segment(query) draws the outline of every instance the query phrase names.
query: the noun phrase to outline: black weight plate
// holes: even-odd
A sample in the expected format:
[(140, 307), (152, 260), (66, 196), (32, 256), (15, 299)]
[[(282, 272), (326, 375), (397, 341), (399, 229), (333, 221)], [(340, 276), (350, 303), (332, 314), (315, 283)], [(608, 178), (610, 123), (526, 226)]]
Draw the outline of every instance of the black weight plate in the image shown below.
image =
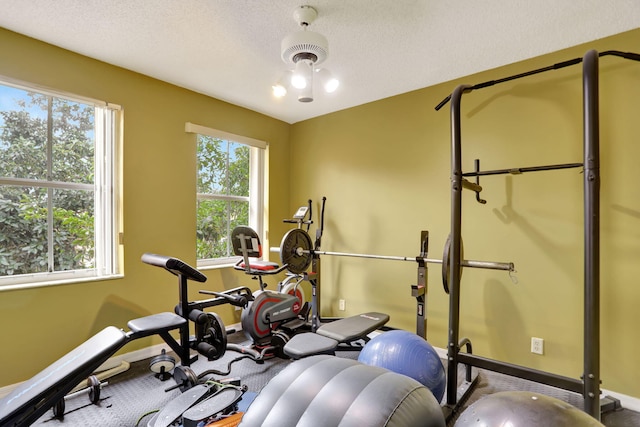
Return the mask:
[(196, 323), (195, 330), (197, 344), (203, 342), (215, 347), (215, 354), (217, 359), (223, 356), (226, 350), (227, 344), (227, 336), (225, 327), (220, 317), (216, 313), (210, 312), (206, 312), (206, 321), (200, 323)]
[(173, 377), (181, 392), (185, 393), (184, 392), (194, 386), (198, 383), (198, 379), (196, 374), (190, 367), (179, 366), (174, 369)]
[(205, 340), (215, 348), (217, 352), (218, 358), (223, 356), (226, 350), (227, 344), (227, 336), (225, 327), (220, 317), (215, 313), (208, 312), (207, 333), (209, 339)]
[(307, 232), (302, 229), (292, 229), (283, 236), (280, 248), (280, 256), (282, 265), (286, 265), (288, 271), (294, 274), (300, 274), (307, 270), (312, 260), (312, 241)]
[(89, 398), (91, 403), (95, 404), (99, 402), (100, 398), (101, 389), (100, 382), (95, 375), (91, 375), (87, 380), (87, 385), (89, 389)]
[[(442, 266), (442, 276), (443, 286), (446, 293), (449, 294), (449, 284), (450, 280), (449, 267), (450, 263), (449, 260), (450, 256), (451, 240), (451, 235), (450, 233), (446, 240), (443, 253)], [(460, 241), (460, 262), (459, 277), (463, 276), (462, 275), (462, 262), (464, 258), (464, 251), (462, 239)]]

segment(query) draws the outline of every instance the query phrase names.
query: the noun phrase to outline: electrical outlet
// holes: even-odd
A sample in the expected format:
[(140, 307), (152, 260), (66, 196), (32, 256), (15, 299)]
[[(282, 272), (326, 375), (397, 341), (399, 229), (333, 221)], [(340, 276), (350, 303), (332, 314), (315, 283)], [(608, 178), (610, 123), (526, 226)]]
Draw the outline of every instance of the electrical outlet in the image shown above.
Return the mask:
[(535, 337), (531, 337), (531, 352), (535, 354), (543, 355), (544, 353), (544, 339)]
[(339, 310), (341, 311), (345, 311), (346, 309), (346, 301), (344, 299), (340, 299), (339, 302)]

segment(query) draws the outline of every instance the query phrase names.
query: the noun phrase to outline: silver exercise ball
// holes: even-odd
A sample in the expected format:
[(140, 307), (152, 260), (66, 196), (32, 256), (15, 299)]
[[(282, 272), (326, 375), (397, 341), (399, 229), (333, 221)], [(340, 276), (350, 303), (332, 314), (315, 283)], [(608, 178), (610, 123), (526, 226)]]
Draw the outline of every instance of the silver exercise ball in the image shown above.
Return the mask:
[(446, 423), (441, 407), (429, 389), (414, 379), (376, 366), (369, 366), (350, 359), (325, 355), (315, 355), (295, 361), (280, 372), (263, 388), (244, 414), (238, 427), (445, 427)]
[(532, 392), (516, 391), (508, 392), (504, 391), (485, 396), (471, 405), (463, 412), (455, 423), (454, 427), (501, 427), (505, 426), (516, 427), (563, 426), (580, 427), (603, 427), (605, 426), (589, 415), (564, 401), (541, 394)]

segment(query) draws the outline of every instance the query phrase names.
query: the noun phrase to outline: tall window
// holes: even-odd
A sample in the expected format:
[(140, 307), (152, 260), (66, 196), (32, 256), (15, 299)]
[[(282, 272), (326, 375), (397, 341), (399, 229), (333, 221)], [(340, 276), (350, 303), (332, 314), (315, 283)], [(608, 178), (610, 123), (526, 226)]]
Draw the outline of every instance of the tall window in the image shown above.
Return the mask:
[(46, 92), (11, 82), (0, 82), (0, 289), (40, 285), (53, 282), (106, 277), (118, 273), (117, 237), (116, 132), (117, 106)]
[(197, 223), (196, 234), (198, 266), (225, 264), (233, 262), (233, 250), (230, 236), (233, 229), (239, 225), (250, 225), (262, 236), (263, 209), (264, 199), (263, 191), (264, 153), (267, 143), (188, 123), (186, 130), (197, 134)]

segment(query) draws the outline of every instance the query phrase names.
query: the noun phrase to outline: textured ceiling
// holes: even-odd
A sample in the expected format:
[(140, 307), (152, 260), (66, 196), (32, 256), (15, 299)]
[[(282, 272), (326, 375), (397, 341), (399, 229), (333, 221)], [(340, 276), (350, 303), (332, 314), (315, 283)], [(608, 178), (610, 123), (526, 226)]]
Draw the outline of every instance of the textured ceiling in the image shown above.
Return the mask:
[[(640, 27), (640, 0), (283, 0), (7, 0), (0, 0), (0, 26), (78, 53), (169, 82), (291, 123), (432, 85)], [(300, 103), (292, 94), (281, 100), (272, 97), (271, 86), (286, 67), (280, 58), (280, 42), (285, 35), (299, 29), (292, 12), (302, 4), (312, 5), (318, 12), (318, 17), (309, 28), (326, 36), (329, 42), (329, 56), (324, 65), (342, 81), (338, 91), (328, 95), (316, 90), (314, 103)]]

